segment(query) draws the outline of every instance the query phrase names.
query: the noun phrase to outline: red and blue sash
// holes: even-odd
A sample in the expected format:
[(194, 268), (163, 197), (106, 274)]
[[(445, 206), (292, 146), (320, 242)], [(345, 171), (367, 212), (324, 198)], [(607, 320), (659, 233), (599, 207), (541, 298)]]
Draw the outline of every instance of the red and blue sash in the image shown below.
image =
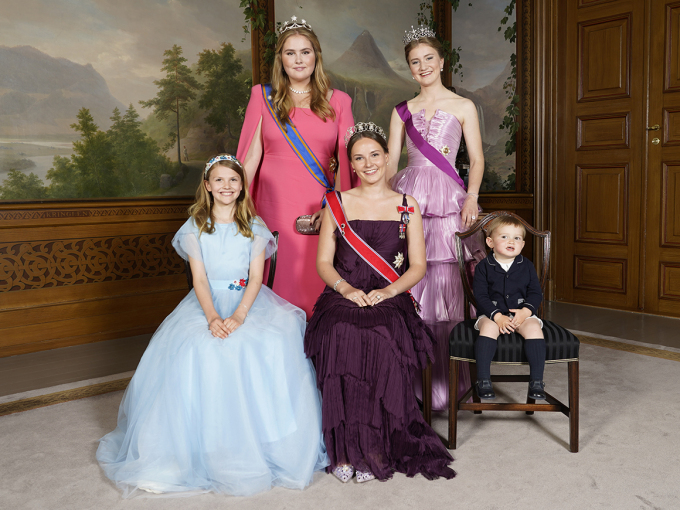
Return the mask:
[(270, 84), (264, 84), (261, 88), (264, 100), (268, 110), (284, 138), (305, 167), (316, 181), (325, 188), (327, 192), (333, 191), (335, 187), (335, 182), (331, 183), (326, 175), (320, 162), (294, 125), (288, 123), (284, 126), (280, 121), (276, 113), (276, 109), (271, 101), (272, 88)]
[[(337, 191), (331, 191), (326, 194), (326, 200), (328, 204), (334, 220), (340, 230), (340, 232), (351, 248), (372, 268), (385, 279), (391, 283), (396, 282), (400, 276), (394, 268), (378, 253), (361, 238), (351, 227), (347, 219), (342, 205), (339, 199)], [(417, 311), (419, 311), (419, 306), (409, 289), (406, 292), (412, 300)]]

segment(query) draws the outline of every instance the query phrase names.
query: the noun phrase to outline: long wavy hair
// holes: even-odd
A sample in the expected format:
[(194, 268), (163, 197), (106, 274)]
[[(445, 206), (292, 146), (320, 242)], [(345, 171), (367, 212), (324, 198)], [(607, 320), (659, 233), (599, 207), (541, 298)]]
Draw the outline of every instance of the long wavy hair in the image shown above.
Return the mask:
[(297, 28), (286, 31), (279, 37), (275, 51), (275, 59), (272, 71), (272, 82), (273, 94), (272, 101), (277, 113), (279, 121), (284, 125), (290, 121), (290, 112), (295, 107), (288, 91), (290, 81), (283, 67), (282, 56), (283, 47), (287, 39), (295, 35), (302, 35), (310, 41), (315, 55), (315, 68), (310, 78), (311, 94), (310, 109), (325, 122), (327, 117), (335, 121), (335, 113), (326, 96), (330, 87), (330, 80), (324, 70), (321, 47), (317, 36), (311, 31), (304, 28)]
[(237, 162), (226, 160), (216, 161), (205, 174), (204, 178), (197, 189), (195, 202), (189, 209), (189, 213), (199, 230), (199, 236), (203, 233), (212, 234), (215, 230), (215, 220), (213, 214), (214, 197), (206, 188), (205, 183), (209, 181), (211, 173), (218, 165), (230, 168), (240, 176), (242, 183), (242, 189), (236, 200), (233, 216), (239, 233), (252, 240), (254, 236), (251, 226), (252, 220), (258, 216), (248, 190), (248, 181), (244, 170)]

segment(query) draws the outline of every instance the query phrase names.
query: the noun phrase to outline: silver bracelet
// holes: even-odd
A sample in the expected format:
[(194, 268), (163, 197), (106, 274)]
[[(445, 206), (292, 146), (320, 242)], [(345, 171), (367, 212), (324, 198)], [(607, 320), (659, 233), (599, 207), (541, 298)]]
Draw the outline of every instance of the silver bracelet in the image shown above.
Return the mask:
[(473, 196), (478, 199), (479, 198), (479, 194), (470, 192), (468, 192), (467, 195), (469, 195)]
[(345, 282), (347, 281), (343, 278), (342, 278), (335, 282), (335, 283), (333, 287), (333, 290), (337, 292), (337, 287), (341, 282)]

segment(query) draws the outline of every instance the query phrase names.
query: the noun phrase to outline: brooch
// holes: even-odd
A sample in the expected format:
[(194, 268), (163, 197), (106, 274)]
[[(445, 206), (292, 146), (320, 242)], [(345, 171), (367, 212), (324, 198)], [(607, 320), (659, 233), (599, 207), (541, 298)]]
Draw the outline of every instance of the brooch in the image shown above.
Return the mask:
[(451, 152), (450, 147), (449, 149), (448, 145), (444, 145), (440, 150), (441, 153), (446, 156), (447, 155)]
[(404, 257), (403, 253), (399, 252), (398, 253), (395, 257), (395, 259), (393, 263), (394, 267), (396, 268), (400, 268), (404, 261)]

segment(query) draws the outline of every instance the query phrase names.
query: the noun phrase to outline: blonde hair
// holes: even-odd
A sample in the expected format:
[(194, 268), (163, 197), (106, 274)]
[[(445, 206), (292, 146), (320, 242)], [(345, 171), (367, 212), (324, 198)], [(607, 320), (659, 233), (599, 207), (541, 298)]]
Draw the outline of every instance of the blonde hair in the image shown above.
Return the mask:
[(410, 52), (414, 49), (421, 44), (424, 44), (431, 47), (436, 50), (440, 58), (444, 58), (445, 56), (443, 46), (441, 42), (435, 37), (424, 37), (412, 40), (404, 47), (406, 63), (410, 66), (409, 57)]
[(525, 238), (526, 236), (526, 229), (522, 222), (516, 218), (511, 216), (499, 216), (490, 221), (485, 228), (486, 233), (487, 237), (491, 237), (494, 231), (498, 228), (505, 226), (514, 226), (520, 228), (522, 232), (522, 237)]
[(219, 166), (227, 167), (235, 171), (242, 180), (242, 189), (237, 198), (234, 210), (234, 218), (238, 231), (246, 238), (253, 239), (254, 235), (252, 231), (251, 224), (257, 214), (248, 190), (248, 183), (246, 175), (243, 169), (237, 162), (228, 160), (218, 160), (204, 174), (204, 178), (200, 183), (196, 193), (195, 203), (189, 209), (189, 213), (199, 230), (199, 236), (203, 233), (212, 234), (215, 230), (215, 222), (212, 211), (214, 200), (212, 194), (206, 189), (205, 182), (209, 180), (212, 170)]
[(315, 68), (310, 78), (311, 94), (310, 109), (325, 122), (327, 117), (335, 121), (335, 113), (326, 96), (330, 88), (330, 81), (323, 68), (323, 61), (320, 43), (314, 32), (304, 28), (297, 28), (285, 31), (279, 38), (275, 50), (275, 59), (272, 71), (273, 104), (276, 110), (279, 121), (284, 125), (290, 121), (290, 112), (294, 108), (294, 104), (288, 92), (290, 81), (283, 67), (282, 56), (283, 47), (287, 39), (295, 35), (302, 35), (310, 41), (315, 55)]

